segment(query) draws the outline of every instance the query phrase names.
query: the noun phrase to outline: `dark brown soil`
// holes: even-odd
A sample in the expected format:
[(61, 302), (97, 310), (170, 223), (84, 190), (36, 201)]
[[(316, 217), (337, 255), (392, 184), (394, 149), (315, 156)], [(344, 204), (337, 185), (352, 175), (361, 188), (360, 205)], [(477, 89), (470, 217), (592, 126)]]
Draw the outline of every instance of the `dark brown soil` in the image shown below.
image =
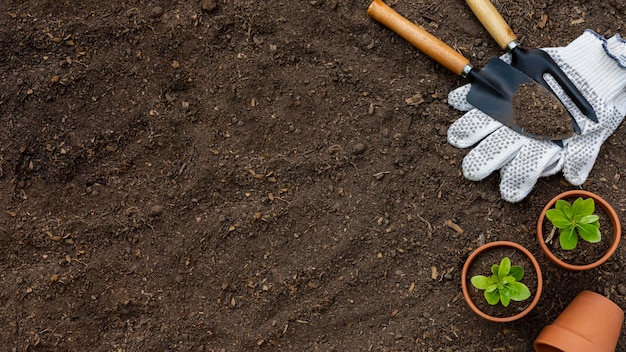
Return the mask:
[[(530, 196), (516, 205), (500, 200), (497, 173), (480, 183), (464, 180), (460, 164), (468, 150), (455, 149), (446, 142), (446, 128), (462, 114), (447, 105), (447, 92), (466, 83), (366, 16), (367, 0), (67, 1), (3, 1), (0, 19), (0, 181), (3, 210), (0, 214), (0, 342), (6, 351), (363, 351), (529, 351), (534, 337), (583, 289), (600, 292), (626, 309), (626, 249), (621, 245), (613, 259), (594, 271), (570, 273), (557, 268), (541, 256), (533, 230), (541, 209), (555, 194), (573, 188), (558, 176), (541, 179)], [(504, 328), (473, 315), (461, 296), (460, 273), (466, 256), (479, 242), (511, 239), (531, 249), (544, 269), (545, 290), (536, 310)], [(589, 27), (604, 35), (625, 34), (626, 3), (617, 0), (564, 2), (558, 1), (497, 1), (497, 5), (526, 48), (565, 45)], [(461, 0), (444, 2), (392, 1), (393, 8), (457, 48), (478, 67), (502, 52)], [(604, 146), (584, 188), (599, 193), (624, 217), (625, 126), (621, 126)], [(626, 351), (626, 339), (621, 338), (617, 350)]]
[[(508, 247), (495, 247), (478, 255), (468, 270), (467, 278), (468, 292), (472, 301), (482, 312), (494, 317), (509, 317), (520, 313), (526, 309), (533, 300), (537, 291), (538, 284), (537, 279), (537, 275), (532, 264), (531, 260), (520, 251), (516, 249)], [(491, 276), (491, 266), (494, 264), (499, 264), (504, 257), (508, 257), (511, 261), (511, 266), (521, 266), (524, 270), (524, 277), (520, 282), (524, 284), (529, 288), (531, 295), (527, 300), (521, 301), (510, 301), (510, 303), (506, 308), (500, 303), (491, 306), (484, 297), (484, 291), (476, 289), (471, 283), (471, 278), (476, 275)]]
[(565, 107), (550, 91), (536, 83), (525, 83), (520, 86), (513, 96), (512, 103), (515, 123), (524, 130), (538, 136), (546, 137), (555, 140), (559, 140), (571, 137), (574, 133), (572, 122)]

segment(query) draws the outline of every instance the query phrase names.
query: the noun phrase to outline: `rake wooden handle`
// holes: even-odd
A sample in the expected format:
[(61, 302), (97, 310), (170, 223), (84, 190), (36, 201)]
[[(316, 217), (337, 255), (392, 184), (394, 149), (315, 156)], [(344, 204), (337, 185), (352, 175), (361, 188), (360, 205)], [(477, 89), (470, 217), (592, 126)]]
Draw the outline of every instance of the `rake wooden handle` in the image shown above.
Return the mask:
[(423, 28), (413, 23), (399, 14), (381, 0), (374, 0), (370, 5), (367, 11), (368, 15), (395, 32), (421, 51), (454, 73), (461, 75), (469, 64), (469, 60), (439, 39), (428, 32)]
[(495, 7), (490, 0), (466, 0), (466, 2), (478, 19), (500, 46), (502, 48), (506, 50), (510, 42), (518, 40), (517, 38), (507, 23)]

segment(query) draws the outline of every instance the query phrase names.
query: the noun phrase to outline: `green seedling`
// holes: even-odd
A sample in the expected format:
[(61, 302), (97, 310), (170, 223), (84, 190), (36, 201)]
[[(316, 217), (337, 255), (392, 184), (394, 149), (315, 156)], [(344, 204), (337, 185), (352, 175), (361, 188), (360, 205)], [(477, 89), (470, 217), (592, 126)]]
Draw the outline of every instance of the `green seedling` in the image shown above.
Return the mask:
[(559, 229), (559, 240), (561, 248), (565, 250), (573, 250), (577, 245), (579, 236), (584, 240), (591, 243), (596, 243), (601, 241), (601, 234), (599, 228), (599, 217), (593, 214), (595, 210), (595, 204), (593, 198), (583, 199), (578, 197), (571, 206), (569, 202), (563, 200), (559, 200), (555, 203), (555, 207), (546, 212), (546, 216), (555, 227)]
[(511, 266), (510, 258), (506, 257), (501, 260), (500, 265), (496, 264), (491, 266), (492, 275), (489, 277), (478, 275), (472, 277), (471, 282), (473, 286), (480, 290), (484, 290), (484, 296), (487, 302), (491, 305), (495, 305), (500, 301), (505, 308), (509, 306), (511, 300), (516, 301), (522, 301), (528, 299), (531, 295), (527, 286), (520, 282), (524, 276), (524, 269), (520, 266)]

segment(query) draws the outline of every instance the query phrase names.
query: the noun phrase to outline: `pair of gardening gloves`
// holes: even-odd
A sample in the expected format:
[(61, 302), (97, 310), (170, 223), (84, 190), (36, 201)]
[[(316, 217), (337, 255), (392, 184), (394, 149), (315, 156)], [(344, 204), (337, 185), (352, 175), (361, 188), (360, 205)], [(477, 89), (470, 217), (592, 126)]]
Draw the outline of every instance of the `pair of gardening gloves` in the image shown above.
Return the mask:
[[(587, 119), (578, 109), (551, 77), (545, 77), (555, 93), (576, 120), (581, 129), (581, 133), (562, 141), (562, 147), (549, 140), (540, 140), (520, 135), (469, 104), (466, 98), (470, 88), (469, 84), (449, 92), (448, 101), (451, 106), (466, 113), (451, 125), (448, 131), (448, 140), (451, 145), (460, 148), (474, 147), (464, 158), (461, 168), (466, 179), (479, 182), (496, 170), (500, 170), (500, 190), (502, 198), (509, 202), (520, 202), (531, 192), (539, 177), (553, 175), (561, 171), (568, 182), (577, 186), (585, 182), (594, 164), (603, 143), (617, 128), (626, 115), (626, 41), (617, 34), (608, 39), (590, 30), (586, 30), (582, 35), (565, 47), (544, 48), (594, 108), (598, 119), (597, 123)], [(510, 64), (510, 55), (506, 54), (500, 58)]]

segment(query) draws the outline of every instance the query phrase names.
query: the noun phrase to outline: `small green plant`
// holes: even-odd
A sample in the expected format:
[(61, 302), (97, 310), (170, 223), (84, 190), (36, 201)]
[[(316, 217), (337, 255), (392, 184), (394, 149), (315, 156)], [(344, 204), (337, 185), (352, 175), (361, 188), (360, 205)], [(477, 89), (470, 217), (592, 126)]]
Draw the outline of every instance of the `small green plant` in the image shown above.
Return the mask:
[(492, 275), (488, 277), (481, 275), (476, 275), (471, 278), (471, 282), (473, 286), (480, 290), (484, 290), (484, 296), (487, 302), (491, 305), (495, 305), (500, 301), (505, 308), (509, 306), (511, 300), (516, 301), (522, 301), (528, 299), (531, 295), (527, 286), (520, 282), (524, 276), (524, 269), (520, 266), (511, 266), (510, 258), (506, 257), (501, 260), (500, 264), (494, 264), (491, 268)]
[(583, 199), (578, 197), (572, 204), (564, 200), (559, 200), (555, 203), (555, 207), (546, 212), (546, 216), (555, 227), (559, 229), (559, 240), (561, 248), (565, 250), (573, 250), (577, 245), (579, 236), (584, 240), (591, 243), (596, 243), (601, 241), (601, 234), (599, 228), (599, 217), (593, 214), (595, 210), (595, 204), (592, 198)]

